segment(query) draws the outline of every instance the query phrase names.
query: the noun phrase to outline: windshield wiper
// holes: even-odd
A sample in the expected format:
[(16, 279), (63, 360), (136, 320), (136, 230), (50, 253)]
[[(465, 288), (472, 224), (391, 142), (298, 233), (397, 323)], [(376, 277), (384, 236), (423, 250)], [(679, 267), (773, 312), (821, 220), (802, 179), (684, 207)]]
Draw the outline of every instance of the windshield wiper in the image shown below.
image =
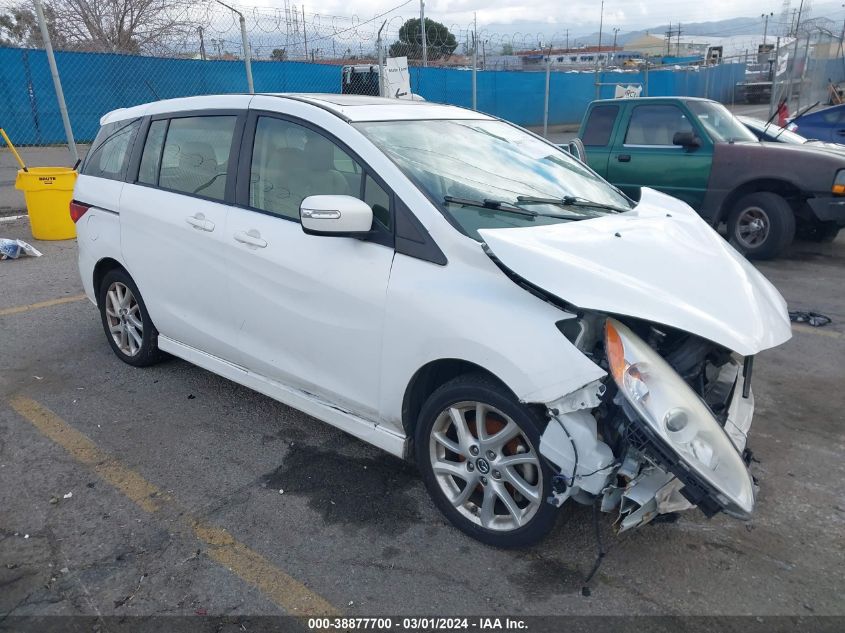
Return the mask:
[(519, 208), (505, 201), (490, 199), (477, 200), (446, 195), (443, 201), (448, 204), (452, 204), (475, 207), (497, 211), (500, 211), (532, 217), (532, 218), (541, 215), (534, 211)]
[(584, 198), (573, 196), (564, 196), (560, 198), (548, 198), (528, 196), (520, 196), (516, 199), (521, 203), (534, 204), (543, 204), (587, 208), (596, 208), (610, 210), (619, 213), (629, 212), (632, 209), (593, 201)]

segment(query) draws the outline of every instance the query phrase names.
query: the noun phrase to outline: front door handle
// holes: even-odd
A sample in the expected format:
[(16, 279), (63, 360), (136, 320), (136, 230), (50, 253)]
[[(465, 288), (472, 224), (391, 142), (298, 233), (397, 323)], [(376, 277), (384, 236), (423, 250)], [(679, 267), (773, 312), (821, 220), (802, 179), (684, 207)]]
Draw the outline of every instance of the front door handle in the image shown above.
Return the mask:
[(845, 130), (838, 130), (837, 134), (840, 136), (845, 136)]
[(631, 156), (627, 154), (621, 154), (617, 156), (618, 163), (619, 162), (624, 162), (626, 163), (631, 161)]
[(198, 212), (196, 215), (187, 217), (186, 222), (193, 227), (197, 229), (210, 232), (214, 230), (215, 224), (205, 218), (204, 214)]
[(242, 231), (235, 233), (234, 239), (239, 242), (253, 247), (264, 248), (267, 246), (267, 242), (260, 237), (260, 233), (256, 229), (252, 229), (246, 232)]

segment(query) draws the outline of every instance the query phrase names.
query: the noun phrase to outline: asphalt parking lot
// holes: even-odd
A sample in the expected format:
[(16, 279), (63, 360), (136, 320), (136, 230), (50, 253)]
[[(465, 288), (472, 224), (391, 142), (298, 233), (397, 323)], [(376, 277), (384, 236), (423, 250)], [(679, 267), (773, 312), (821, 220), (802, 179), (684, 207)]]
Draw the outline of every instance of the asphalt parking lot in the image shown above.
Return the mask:
[(567, 504), (551, 537), (527, 551), (500, 551), (478, 544), (447, 524), (428, 498), (414, 468), (298, 412), (175, 358), (146, 370), (121, 364), (108, 347), (96, 309), (82, 297), (74, 242), (32, 241), (26, 219), (0, 221), (0, 236), (30, 240), (45, 256), (0, 263), (0, 620), (9, 615), (86, 614), (90, 615), (342, 613), (349, 615), (400, 614), (591, 614), (845, 615), (845, 493), (845, 293), (845, 235), (832, 245), (797, 244), (786, 259), (759, 265), (795, 309), (812, 309), (829, 315), (834, 323), (818, 329), (796, 326), (792, 341), (759, 357), (754, 374), (757, 411), (750, 442), (757, 460), (751, 466), (761, 485), (756, 515), (746, 524), (721, 515), (709, 520), (696, 511), (616, 537), (611, 515), (599, 518), (607, 555), (587, 595), (581, 589), (597, 555), (590, 508)]

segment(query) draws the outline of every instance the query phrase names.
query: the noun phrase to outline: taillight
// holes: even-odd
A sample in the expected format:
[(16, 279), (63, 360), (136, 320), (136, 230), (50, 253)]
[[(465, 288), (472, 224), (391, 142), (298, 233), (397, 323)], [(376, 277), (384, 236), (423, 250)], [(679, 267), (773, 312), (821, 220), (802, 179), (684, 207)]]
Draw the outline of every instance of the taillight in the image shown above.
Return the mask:
[(77, 223), (81, 218), (92, 206), (73, 200), (70, 203), (69, 208), (70, 216), (73, 222)]

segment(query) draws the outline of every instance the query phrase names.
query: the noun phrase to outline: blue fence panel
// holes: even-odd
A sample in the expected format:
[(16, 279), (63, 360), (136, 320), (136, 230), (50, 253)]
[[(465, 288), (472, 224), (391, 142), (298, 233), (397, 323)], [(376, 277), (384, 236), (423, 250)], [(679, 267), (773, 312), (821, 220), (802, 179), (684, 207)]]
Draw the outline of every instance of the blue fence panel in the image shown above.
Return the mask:
[[(97, 132), (100, 117), (111, 110), (165, 98), (205, 94), (246, 92), (247, 86), (242, 60), (218, 60), (174, 59), (85, 52), (56, 52), (56, 57), (74, 133), (79, 142), (91, 141)], [(51, 144), (65, 142), (62, 123), (44, 50), (0, 48), (0, 123), (19, 144)], [(527, 126), (542, 126), (545, 85), (544, 72), (478, 71), (477, 76), (478, 110)], [(578, 124), (589, 103), (596, 98), (596, 78), (601, 83), (599, 97), (613, 99), (616, 85), (647, 84), (644, 72), (551, 72), (550, 81), (549, 124)], [(650, 71), (647, 78), (649, 96), (689, 95), (731, 101), (735, 83), (744, 77), (744, 64), (726, 64), (708, 68)], [(252, 63), (255, 87), (258, 92), (312, 92), (337, 93), (341, 91), (341, 66), (302, 62), (258, 61)], [(410, 68), (411, 90), (432, 102), (447, 103), (469, 108), (472, 104), (472, 71), (464, 69)], [(831, 75), (837, 76), (843, 71), (831, 67)]]

